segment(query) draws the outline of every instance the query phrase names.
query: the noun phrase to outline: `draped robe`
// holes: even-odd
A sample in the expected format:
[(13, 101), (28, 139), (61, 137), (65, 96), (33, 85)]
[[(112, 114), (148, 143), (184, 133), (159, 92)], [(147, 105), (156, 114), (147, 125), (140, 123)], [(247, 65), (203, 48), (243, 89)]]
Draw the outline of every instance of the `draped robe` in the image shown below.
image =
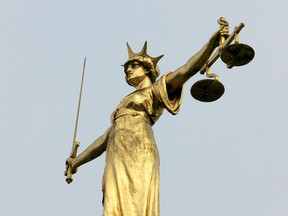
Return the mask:
[(152, 129), (152, 127), (159, 118), (165, 109), (174, 115), (178, 113), (180, 105), (182, 100), (183, 88), (174, 93), (172, 99), (167, 92), (165, 78), (167, 73), (152, 85), (152, 86), (134, 91), (123, 99), (111, 116), (112, 125), (109, 132), (109, 136), (106, 151), (106, 164), (103, 179), (103, 216), (160, 216), (159, 199), (159, 167), (160, 163), (159, 154)]

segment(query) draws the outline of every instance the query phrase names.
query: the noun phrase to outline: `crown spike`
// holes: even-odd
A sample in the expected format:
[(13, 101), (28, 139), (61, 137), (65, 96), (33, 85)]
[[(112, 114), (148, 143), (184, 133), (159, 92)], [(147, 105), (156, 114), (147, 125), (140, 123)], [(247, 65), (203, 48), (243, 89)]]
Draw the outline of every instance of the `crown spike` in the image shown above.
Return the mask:
[(139, 54), (140, 55), (144, 55), (142, 56), (148, 55), (147, 52), (147, 42), (146, 40), (141, 51)]
[(151, 58), (151, 62), (152, 61), (154, 66), (156, 66), (158, 62), (164, 55), (160, 55), (160, 56), (153, 58)]
[(126, 42), (128, 53), (128, 57), (131, 58), (135, 56), (135, 54), (132, 50), (128, 42)]

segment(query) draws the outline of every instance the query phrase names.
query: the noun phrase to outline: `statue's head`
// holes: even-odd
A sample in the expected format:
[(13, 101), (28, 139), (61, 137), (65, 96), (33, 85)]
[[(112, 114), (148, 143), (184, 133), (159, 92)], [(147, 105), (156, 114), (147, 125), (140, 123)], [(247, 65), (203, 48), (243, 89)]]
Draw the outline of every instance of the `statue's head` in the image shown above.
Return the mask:
[(148, 55), (147, 50), (147, 41), (146, 41), (142, 49), (139, 53), (134, 53), (128, 43), (125, 44), (127, 44), (128, 54), (128, 59), (124, 64), (124, 73), (127, 69), (128, 65), (132, 62), (138, 62), (145, 67), (145, 69), (149, 71), (148, 74), (148, 75), (150, 78), (152, 83), (154, 83), (159, 75), (160, 74), (160, 70), (158, 66), (157, 65), (158, 61), (165, 55), (158, 56), (160, 57), (155, 57), (155, 58)]

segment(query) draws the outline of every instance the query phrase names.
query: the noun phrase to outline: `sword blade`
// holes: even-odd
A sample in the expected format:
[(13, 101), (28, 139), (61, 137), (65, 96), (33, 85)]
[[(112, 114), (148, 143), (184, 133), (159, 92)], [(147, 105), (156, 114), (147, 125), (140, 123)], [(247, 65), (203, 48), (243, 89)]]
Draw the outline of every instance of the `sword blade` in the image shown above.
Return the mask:
[[(80, 111), (80, 107), (81, 103), (83, 86), (85, 73), (86, 63), (86, 58), (85, 56), (84, 62), (82, 74), (80, 89), (78, 104), (76, 118), (75, 126), (74, 131), (73, 141), (72, 148), (69, 158), (75, 158), (77, 155), (77, 150), (80, 144), (80, 142), (76, 141), (78, 125)], [(70, 165), (68, 164), (66, 164), (66, 169), (65, 174), (67, 177), (66, 176), (66, 181), (69, 185), (73, 180), (72, 175), (72, 170)]]
[[(86, 64), (86, 58), (85, 56), (84, 61), (82, 75), (80, 89), (79, 97), (78, 102), (78, 104), (76, 118), (75, 126), (74, 130), (73, 143), (73, 149), (75, 148), (74, 146), (77, 145), (76, 141), (78, 126), (79, 117), (81, 104), (82, 97), (82, 93), (84, 80)], [(75, 157), (77, 156), (75, 155), (71, 155)], [(73, 150), (72, 151), (71, 153), (73, 153)]]

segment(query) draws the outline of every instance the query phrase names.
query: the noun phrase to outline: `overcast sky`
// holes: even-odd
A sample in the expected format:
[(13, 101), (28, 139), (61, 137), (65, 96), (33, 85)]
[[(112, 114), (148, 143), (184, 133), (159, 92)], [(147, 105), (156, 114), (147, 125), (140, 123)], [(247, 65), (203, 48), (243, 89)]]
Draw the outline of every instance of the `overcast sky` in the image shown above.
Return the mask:
[(217, 20), (223, 15), (230, 24), (230, 31), (242, 22), (246, 24), (240, 34), (240, 43), (246, 43), (253, 47), (256, 54), (254, 60), (245, 66), (228, 69), (220, 59), (210, 69), (218, 75), (226, 91), (220, 99), (211, 103), (201, 103), (190, 96), (190, 86), (206, 77), (197, 73), (185, 86), (185, 91), (180, 113), (174, 117), (166, 111), (154, 127), (161, 160), (161, 181), (160, 186), (161, 216), (288, 216), (288, 87), (287, 40), (288, 34), (287, 15), (288, 1), (284, 0), (200, 1), (185, 0), (107, 1), (84, 0), (80, 1), (56, 0), (1, 0), (0, 5), (0, 140), (1, 144), (0, 169), (0, 215), (7, 216), (98, 216), (102, 215), (102, 200), (101, 183), (105, 160), (104, 155), (80, 168), (71, 185), (66, 184), (64, 175), (65, 161), (71, 151), (80, 83), (84, 57), (87, 57), (86, 73), (77, 138), (82, 143), (78, 151), (83, 151), (92, 141), (103, 133), (110, 124), (110, 115), (123, 97), (134, 89), (125, 82), (122, 65), (127, 59), (126, 41), (137, 53), (147, 39), (149, 53), (153, 56), (165, 55), (158, 64), (162, 73), (173, 71), (183, 64), (204, 45), (218, 28)]

